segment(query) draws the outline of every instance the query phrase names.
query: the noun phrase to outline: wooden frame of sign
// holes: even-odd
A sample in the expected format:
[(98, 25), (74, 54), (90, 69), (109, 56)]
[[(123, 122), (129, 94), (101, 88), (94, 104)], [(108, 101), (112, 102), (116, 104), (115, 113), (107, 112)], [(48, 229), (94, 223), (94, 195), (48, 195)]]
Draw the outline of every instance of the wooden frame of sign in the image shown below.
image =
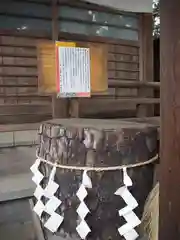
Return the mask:
[(38, 69), (38, 91), (41, 93), (47, 93), (52, 94), (56, 92), (56, 63), (55, 46), (54, 42), (50, 41), (43, 41), (38, 43), (37, 48)]
[[(90, 71), (91, 93), (93, 95), (106, 94), (108, 87), (107, 64), (107, 48), (105, 44), (87, 43), (80, 44), (76, 44), (71, 42), (59, 42), (60, 46), (67, 46), (71, 47), (73, 46), (85, 48), (90, 48)], [(57, 71), (56, 50), (57, 44), (51, 41), (43, 41), (38, 43), (37, 49), (38, 59), (38, 88), (40, 93), (46, 93), (51, 94), (58, 93), (57, 76)], [(80, 95), (76, 97), (80, 97), (84, 95)]]

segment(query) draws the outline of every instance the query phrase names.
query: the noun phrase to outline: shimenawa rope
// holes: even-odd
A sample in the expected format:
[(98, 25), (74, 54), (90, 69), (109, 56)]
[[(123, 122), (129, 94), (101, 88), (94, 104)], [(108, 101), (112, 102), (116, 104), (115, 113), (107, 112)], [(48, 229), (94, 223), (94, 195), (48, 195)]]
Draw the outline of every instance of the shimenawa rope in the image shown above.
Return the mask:
[(79, 166), (71, 166), (63, 165), (55, 163), (53, 163), (50, 161), (46, 160), (42, 158), (37, 155), (36, 157), (42, 162), (43, 162), (54, 167), (70, 170), (90, 171), (94, 171), (98, 172), (105, 171), (112, 171), (121, 170), (125, 168), (129, 169), (130, 168), (134, 168), (144, 166), (152, 163), (158, 160), (159, 155), (157, 154), (156, 156), (144, 162), (143, 162), (132, 164), (118, 166), (106, 167), (99, 167)]

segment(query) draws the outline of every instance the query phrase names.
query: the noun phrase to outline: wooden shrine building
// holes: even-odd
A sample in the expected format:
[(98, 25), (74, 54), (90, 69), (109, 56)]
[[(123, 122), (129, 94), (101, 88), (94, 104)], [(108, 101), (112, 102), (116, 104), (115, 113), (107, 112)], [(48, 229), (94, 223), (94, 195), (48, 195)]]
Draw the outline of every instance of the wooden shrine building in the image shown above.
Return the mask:
[[(0, 6), (0, 124), (15, 123), (38, 122), (45, 120), (60, 117), (82, 117), (109, 118), (154, 116), (154, 105), (159, 103), (159, 99), (154, 97), (154, 90), (159, 88), (159, 83), (154, 83), (153, 74), (153, 55), (152, 32), (152, 13), (132, 13), (128, 7), (128, 1), (122, 1), (122, 8), (128, 11), (115, 10), (109, 6), (102, 6), (84, 1), (60, 0), (28, 0), (26, 1), (15, 0), (11, 1), (1, 1)], [(107, 62), (107, 71), (109, 88), (107, 94), (93, 96), (89, 99), (75, 99), (71, 100), (63, 99), (59, 99), (49, 94), (40, 94), (38, 91), (38, 81), (37, 42), (40, 40), (48, 40), (71, 41), (89, 43), (100, 43), (105, 45), (108, 53)], [(127, 7), (123, 6), (124, 2)]]
[[(159, 104), (160, 100), (154, 97), (153, 90), (159, 88), (159, 84), (153, 82), (152, 29), (152, 13), (141, 9), (145, 2), (153, 3), (149, 0), (125, 0), (120, 2), (131, 2), (131, 8), (124, 8), (127, 12), (112, 9), (108, 2), (114, 1), (106, 1), (106, 6), (100, 6), (94, 3), (88, 3), (84, 1), (64, 0), (29, 0), (25, 1), (19, 0), (0, 1), (0, 124), (15, 123), (38, 122), (48, 119), (60, 117), (104, 117), (118, 118), (122, 116), (154, 116), (153, 104)], [(159, 240), (180, 240), (180, 220), (179, 216), (180, 208), (180, 180), (179, 176), (180, 162), (180, 110), (179, 106), (180, 100), (179, 94), (180, 84), (180, 46), (179, 42), (180, 36), (180, 0), (161, 0), (161, 129), (160, 200), (160, 223)], [(82, 102), (78, 100), (56, 99), (56, 96), (48, 95), (42, 95), (38, 94), (37, 47), (38, 39), (102, 43), (106, 45), (108, 51), (107, 68), (109, 90), (107, 95), (95, 96)], [(132, 9), (137, 13), (131, 13)]]

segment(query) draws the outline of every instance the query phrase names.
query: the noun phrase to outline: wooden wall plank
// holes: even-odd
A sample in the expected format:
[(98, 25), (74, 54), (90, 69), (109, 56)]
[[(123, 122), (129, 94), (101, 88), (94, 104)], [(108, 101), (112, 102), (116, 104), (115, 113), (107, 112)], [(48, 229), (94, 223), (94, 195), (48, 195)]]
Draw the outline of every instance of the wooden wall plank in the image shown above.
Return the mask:
[[(38, 33), (35, 31), (14, 32), (16, 31), (0, 31), (0, 96), (0, 104), (2, 101), (7, 104), (12, 103), (16, 103), (20, 104), (28, 102), (31, 104), (42, 102), (43, 105), (45, 102), (49, 103), (51, 98), (36, 96), (37, 88), (37, 53), (36, 46), (40, 40), (46, 39), (59, 40), (69, 40), (83, 42), (104, 43), (108, 48), (108, 57), (107, 61), (109, 82), (114, 81), (138, 82), (141, 76), (140, 65), (139, 63), (140, 59), (139, 53), (140, 45), (140, 41), (129, 41), (117, 39), (112, 39), (97, 36), (96, 37), (59, 32), (58, 24), (61, 24), (58, 18), (58, 0), (52, 0), (52, 33), (46, 32), (42, 30)], [(52, 98), (52, 110), (54, 118), (61, 117), (69, 117), (69, 110), (70, 100), (66, 99), (56, 99), (55, 94)], [(109, 89), (106, 97), (114, 100), (115, 98), (124, 97), (137, 96), (137, 92), (138, 86), (122, 88), (116, 85)], [(108, 108), (112, 108), (109, 104)], [(77, 4), (84, 4), (75, 2)], [(63, 2), (59, 2), (60, 5)]]
[(110, 45), (109, 43), (108, 48), (109, 53), (123, 54), (134, 55), (139, 55), (139, 49), (138, 47), (134, 47), (130, 45), (132, 44), (126, 45), (112, 45), (112, 44)]
[[(34, 122), (46, 119), (50, 119), (52, 115), (51, 107), (51, 98), (47, 96), (41, 96), (37, 94), (37, 89), (38, 85), (37, 78), (37, 54), (36, 45), (38, 42), (38, 40), (34, 38), (24, 38), (20, 37), (8, 36), (0, 36), (0, 82), (1, 86), (0, 97), (0, 107), (1, 123), (19, 123), (24, 121), (27, 122)], [(46, 107), (44, 108), (43, 104), (46, 104)], [(4, 104), (4, 107), (1, 105)]]
[(36, 68), (32, 67), (34, 68), (20, 67), (16, 67), (12, 66), (8, 67), (1, 66), (0, 69), (0, 76), (27, 76), (36, 77), (38, 75), (37, 72), (37, 66)]
[(6, 115), (0, 116), (0, 124), (12, 124), (13, 121), (13, 124), (17, 124), (32, 123), (36, 123), (44, 121), (51, 119), (52, 119), (52, 113), (48, 114), (49, 113), (38, 114), (34, 115), (36, 114), (27, 113), (29, 114), (13, 115)]
[(131, 62), (135, 63), (139, 63), (139, 56), (137, 55), (119, 54), (111, 53), (109, 51), (108, 58), (109, 63), (110, 61), (117, 62), (121, 62), (119, 63), (124, 62), (128, 62), (132, 63)]
[(37, 59), (35, 58), (31, 58), (15, 57), (0, 57), (0, 65), (4, 65), (9, 66), (7, 65), (13, 66), (17, 66), (32, 67), (36, 67), (37, 65)]
[(30, 47), (35, 48), (36, 44), (39, 40), (35, 38), (20, 37), (14, 36), (0, 36), (0, 45), (5, 46), (17, 46), (22, 47), (22, 46), (26, 47)]
[(36, 48), (29, 48), (22, 46), (23, 47), (17, 46), (19, 47), (13, 46), (0, 46), (0, 56), (16, 56), (31, 57), (36, 58), (37, 54), (36, 52)]
[[(80, 117), (86, 117), (95, 116), (95, 114), (97, 118), (98, 115), (102, 117), (103, 116), (104, 117), (107, 113), (107, 117), (116, 118), (121, 116), (122, 118), (121, 112), (127, 110), (135, 111), (137, 103), (138, 104), (143, 104), (148, 105), (155, 104), (159, 104), (160, 100), (159, 99), (145, 98), (132, 97), (126, 98), (128, 97), (120, 98), (110, 98), (102, 96), (98, 96), (100, 97), (94, 97), (90, 99), (79, 99), (78, 103), (79, 103), (78, 109), (78, 113)], [(77, 105), (73, 102), (75, 101), (76, 102), (78, 100), (72, 100), (71, 109), (71, 113), (74, 113), (72, 117), (76, 117), (77, 111)], [(73, 108), (75, 104), (76, 108), (74, 110)]]
[(128, 71), (127, 72), (120, 70), (116, 71), (118, 70), (113, 70), (115, 71), (108, 71), (108, 78), (111, 79), (124, 79), (138, 81), (139, 79), (139, 74), (138, 72), (134, 72)]
[[(31, 116), (32, 114), (35, 120), (36, 116), (40, 115), (40, 119), (43, 119), (43, 114), (46, 119), (48, 114), (52, 116), (51, 105), (51, 98), (47, 96), (42, 96), (37, 93), (38, 82), (37, 81), (37, 51), (36, 47), (39, 40), (51, 38), (51, 18), (44, 18), (40, 10), (39, 15), (32, 14), (27, 18), (26, 14), (15, 9), (9, 9), (6, 13), (2, 12), (1, 17), (4, 17), (8, 20), (7, 25), (1, 26), (0, 37), (0, 111), (4, 111), (1, 115), (1, 123), (4, 118), (4, 123), (14, 121), (17, 123), (17, 116), (26, 116), (22, 118), (18, 117), (20, 122), (23, 118), (26, 121), (34, 121)], [(38, 7), (43, 9), (51, 11), (51, 2), (45, 6), (42, 2), (38, 2)], [(15, 27), (18, 22), (21, 26), (21, 22), (29, 27), (25, 31)], [(37, 5), (30, 3), (28, 6), (33, 10)], [(25, 3), (11, 1), (15, 5), (21, 5)], [(7, 114), (5, 110), (7, 107), (7, 111), (12, 110), (8, 113), (9, 119), (7, 119)], [(17, 115), (14, 118), (13, 114)], [(38, 8), (37, 10), (36, 14), (38, 14)], [(38, 111), (36, 113), (36, 106)], [(45, 29), (44, 26), (48, 26)], [(44, 110), (44, 104), (46, 105)], [(14, 19), (14, 25), (13, 22), (13, 17)], [(34, 24), (36, 21), (37, 25)]]
[(108, 62), (108, 68), (109, 72), (111, 70), (118, 70), (116, 71), (122, 70), (126, 70), (131, 72), (132, 71), (139, 71), (139, 65), (138, 63), (128, 62), (130, 63), (122, 62)]
[(8, 76), (2, 76), (4, 77), (0, 77), (0, 80), (1, 84), (8, 85), (8, 86), (12, 86), (16, 85), (18, 88), (18, 85), (33, 86), (37, 86), (38, 84), (38, 82), (37, 77), (24, 77)]
[(17, 104), (8, 104), (6, 105), (0, 105), (0, 114), (1, 116), (6, 115), (13, 115), (30, 114), (37, 115), (35, 114), (51, 113), (51, 109), (50, 104)]
[(89, 118), (119, 118), (124, 116), (128, 116), (129, 113), (131, 118), (133, 116), (135, 112), (136, 104), (132, 103), (127, 105), (128, 104), (120, 103), (116, 100), (118, 99), (113, 99), (103, 98), (99, 99), (95, 98), (97, 99), (86, 99), (86, 101), (78, 101), (78, 106), (77, 104), (77, 100), (72, 100), (70, 104), (70, 109), (72, 117), (76, 117)]

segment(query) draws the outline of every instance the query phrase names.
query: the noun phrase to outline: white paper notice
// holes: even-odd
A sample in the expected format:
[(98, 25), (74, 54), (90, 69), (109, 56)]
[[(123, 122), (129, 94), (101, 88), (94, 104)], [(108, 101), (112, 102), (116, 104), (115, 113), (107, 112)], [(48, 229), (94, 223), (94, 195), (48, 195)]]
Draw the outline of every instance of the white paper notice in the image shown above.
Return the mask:
[(58, 65), (59, 63), (58, 70), (58, 76), (59, 91), (58, 96), (61, 97), (90, 97), (90, 91), (91, 93), (90, 86), (90, 52), (89, 48), (69, 47), (58, 47)]

